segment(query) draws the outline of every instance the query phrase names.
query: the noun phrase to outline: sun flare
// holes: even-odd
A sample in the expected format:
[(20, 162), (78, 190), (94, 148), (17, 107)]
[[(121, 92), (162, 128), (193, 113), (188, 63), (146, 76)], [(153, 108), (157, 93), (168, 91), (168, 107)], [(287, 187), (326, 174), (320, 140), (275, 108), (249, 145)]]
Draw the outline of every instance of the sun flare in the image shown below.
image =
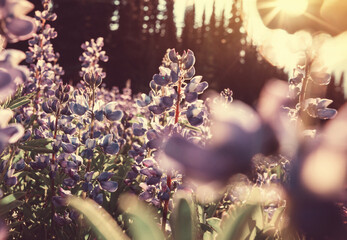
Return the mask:
[(304, 14), (308, 6), (308, 0), (277, 0), (276, 3), (276, 7), (281, 11), (290, 15), (294, 15), (297, 16)]

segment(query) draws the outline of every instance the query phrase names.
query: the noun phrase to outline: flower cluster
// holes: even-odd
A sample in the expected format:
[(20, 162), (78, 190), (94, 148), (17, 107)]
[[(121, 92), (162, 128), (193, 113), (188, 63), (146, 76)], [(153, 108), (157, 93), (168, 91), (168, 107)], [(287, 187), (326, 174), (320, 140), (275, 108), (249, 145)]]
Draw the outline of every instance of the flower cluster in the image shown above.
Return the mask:
[(336, 110), (328, 107), (332, 102), (332, 100), (326, 99), (322, 99), (318, 97), (313, 98), (313, 97), (306, 96), (308, 87), (314, 88), (314, 87), (318, 88), (321, 86), (325, 86), (329, 84), (331, 79), (331, 75), (322, 70), (320, 71), (312, 71), (311, 68), (310, 61), (304, 66), (299, 66), (293, 70), (293, 76), (289, 80), (289, 97), (299, 103), (294, 106), (286, 107), (288, 113), (292, 120), (296, 121), (301, 114), (301, 117), (304, 112), (313, 118), (325, 120), (334, 118), (338, 112)]
[(102, 78), (106, 78), (106, 73), (102, 72), (102, 68), (99, 67), (99, 61), (107, 62), (108, 60), (108, 56), (107, 56), (105, 51), (102, 50), (102, 49), (104, 45), (104, 38), (100, 37), (95, 40), (96, 39), (92, 39), (89, 41), (87, 41), (83, 44), (81, 46), (84, 51), (80, 57), (79, 58), (79, 59), (82, 63), (82, 68), (80, 72), (80, 76), (83, 77), (86, 73), (90, 73), (91, 72), (98, 75)]

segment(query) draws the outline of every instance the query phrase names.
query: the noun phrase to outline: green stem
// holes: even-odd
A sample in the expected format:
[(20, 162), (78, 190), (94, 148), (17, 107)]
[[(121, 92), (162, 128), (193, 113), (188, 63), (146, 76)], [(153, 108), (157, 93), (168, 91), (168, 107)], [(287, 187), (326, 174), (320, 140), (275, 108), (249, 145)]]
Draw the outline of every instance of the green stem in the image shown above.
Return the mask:
[[(53, 222), (55, 210), (54, 207), (54, 205), (52, 201), (54, 196), (55, 196), (55, 182), (53, 174), (50, 176), (51, 184), (51, 211), (52, 215), (51, 218), (52, 224), (51, 226), (53, 230), (54, 220)], [(60, 113), (60, 108), (58, 108), (55, 117), (55, 124), (54, 131), (53, 140), (55, 140), (57, 136), (58, 124), (59, 117)], [(56, 154), (52, 152), (51, 165), (53, 165), (55, 164), (55, 160)]]
[[(94, 125), (95, 117), (94, 113), (95, 101), (95, 89), (93, 86), (92, 93), (92, 105), (91, 120), (90, 133), (90, 137), (92, 140), (94, 133)], [(91, 164), (91, 160), (88, 160), (86, 170), (86, 172), (89, 172), (90, 170)]]

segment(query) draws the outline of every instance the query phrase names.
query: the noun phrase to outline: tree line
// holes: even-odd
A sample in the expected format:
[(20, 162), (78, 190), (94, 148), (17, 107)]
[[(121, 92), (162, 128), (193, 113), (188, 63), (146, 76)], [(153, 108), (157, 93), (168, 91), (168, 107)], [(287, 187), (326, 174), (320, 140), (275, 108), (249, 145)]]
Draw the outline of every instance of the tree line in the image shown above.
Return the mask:
[[(152, 77), (157, 72), (167, 48), (174, 48), (180, 52), (187, 49), (193, 50), (196, 57), (196, 74), (203, 76), (212, 89), (219, 91), (229, 87), (234, 93), (234, 97), (251, 104), (256, 100), (262, 87), (268, 79), (276, 77), (287, 81), (287, 76), (280, 70), (272, 66), (257, 53), (257, 49), (251, 44), (242, 26), (243, 22), (240, 13), (240, 0), (231, 1), (231, 12), (216, 13), (215, 3), (213, 3), (212, 14), (207, 18), (205, 10), (202, 15), (200, 21), (196, 21), (194, 3), (185, 9), (184, 18), (184, 25), (179, 36), (175, 21), (174, 8), (175, 0), (54, 0), (54, 10), (59, 18), (54, 22), (54, 26), (58, 32), (58, 37), (53, 43), (56, 49), (61, 55), (60, 63), (65, 69), (64, 81), (76, 83), (80, 81), (78, 73), (80, 69), (78, 58), (82, 52), (80, 46), (84, 41), (101, 36), (105, 38), (105, 49), (110, 60), (102, 66), (107, 74), (104, 80), (108, 87), (117, 86), (124, 87), (127, 80), (131, 79), (133, 92), (148, 92), (149, 88), (148, 84)], [(32, 0), (36, 7), (40, 10), (40, 0)]]

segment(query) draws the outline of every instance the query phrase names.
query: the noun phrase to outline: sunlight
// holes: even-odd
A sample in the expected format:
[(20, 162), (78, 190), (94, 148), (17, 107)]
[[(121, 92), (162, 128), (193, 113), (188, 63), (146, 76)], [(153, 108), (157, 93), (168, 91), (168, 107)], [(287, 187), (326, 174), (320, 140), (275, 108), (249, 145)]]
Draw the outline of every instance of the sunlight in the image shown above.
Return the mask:
[(276, 0), (276, 7), (282, 11), (288, 14), (298, 16), (304, 14), (308, 6), (308, 0)]

